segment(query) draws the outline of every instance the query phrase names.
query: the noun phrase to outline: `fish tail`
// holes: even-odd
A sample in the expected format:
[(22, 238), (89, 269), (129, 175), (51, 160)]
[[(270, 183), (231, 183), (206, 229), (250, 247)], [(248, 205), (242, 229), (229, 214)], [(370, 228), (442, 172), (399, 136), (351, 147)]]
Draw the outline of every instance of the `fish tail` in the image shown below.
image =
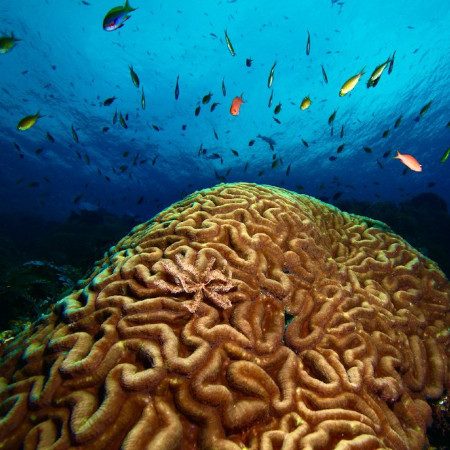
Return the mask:
[(397, 155), (392, 158), (397, 159), (402, 159), (400, 158), (401, 156), (401, 155), (399, 151), (397, 149)]
[(364, 75), (365, 74), (365, 70), (366, 66), (364, 66), (360, 72), (360, 76)]
[(135, 11), (137, 8), (130, 7), (132, 6), (129, 4), (129, 0), (127, 0), (125, 1), (124, 10), (125, 10), (129, 12)]

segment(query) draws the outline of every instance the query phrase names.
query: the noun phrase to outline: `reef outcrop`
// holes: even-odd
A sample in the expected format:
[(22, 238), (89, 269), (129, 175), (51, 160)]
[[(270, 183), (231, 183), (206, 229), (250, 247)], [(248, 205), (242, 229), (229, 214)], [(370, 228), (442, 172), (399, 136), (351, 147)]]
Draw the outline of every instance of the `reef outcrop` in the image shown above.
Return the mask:
[(131, 231), (96, 263), (89, 277), (80, 281), (74, 291), (57, 303), (51, 314), (0, 348), (0, 447), (34, 449), (226, 449), (421, 449), (426, 441), (426, 429), (431, 421), (431, 409), (426, 400), (438, 399), (450, 385), (450, 284), (438, 267), (381, 223), (344, 212), (310, 197), (268, 186), (238, 183), (224, 184), (192, 194)]

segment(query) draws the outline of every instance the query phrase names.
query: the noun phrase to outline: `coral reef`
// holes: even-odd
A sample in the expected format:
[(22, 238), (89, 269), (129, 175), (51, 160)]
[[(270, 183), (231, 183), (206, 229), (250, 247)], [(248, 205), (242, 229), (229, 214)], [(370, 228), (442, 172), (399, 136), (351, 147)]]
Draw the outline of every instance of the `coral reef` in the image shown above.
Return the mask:
[(432, 410), (427, 401), (441, 398), (449, 385), (450, 285), (438, 266), (380, 223), (347, 213), (312, 198), (271, 187), (236, 182), (197, 192), (135, 228), (99, 260), (87, 278), (80, 281), (73, 292), (58, 302), (48, 316), (2, 346), (0, 369), (0, 447), (34, 449), (221, 449), (225, 450), (252, 449), (421, 449), (426, 443), (426, 428), (431, 424)]

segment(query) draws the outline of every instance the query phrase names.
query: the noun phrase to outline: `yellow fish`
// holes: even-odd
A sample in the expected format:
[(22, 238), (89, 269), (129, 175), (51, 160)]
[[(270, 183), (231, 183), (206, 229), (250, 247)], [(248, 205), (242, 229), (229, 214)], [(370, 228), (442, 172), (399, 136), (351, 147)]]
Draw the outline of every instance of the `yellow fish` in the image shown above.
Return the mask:
[(20, 39), (15, 38), (13, 34), (11, 32), (11, 36), (0, 36), (0, 54), (4, 54), (8, 52), (13, 49), (16, 44), (16, 42), (20, 41)]
[(310, 100), (309, 96), (305, 96), (300, 105), (300, 108), (303, 110), (305, 110), (309, 108), (311, 104), (311, 98)]
[(359, 81), (361, 77), (365, 73), (364, 69), (364, 67), (359, 73), (353, 76), (344, 83), (340, 90), (339, 95), (341, 97), (352, 91), (355, 87), (356, 85)]
[(390, 59), (387, 59), (386, 61), (375, 68), (367, 83), (367, 87), (369, 88), (371, 87), (375, 87), (378, 83), (384, 70), (390, 62)]
[(24, 131), (29, 129), (35, 125), (38, 119), (43, 117), (39, 112), (34, 115), (29, 115), (24, 117), (19, 121), (17, 125), (17, 129), (21, 131)]

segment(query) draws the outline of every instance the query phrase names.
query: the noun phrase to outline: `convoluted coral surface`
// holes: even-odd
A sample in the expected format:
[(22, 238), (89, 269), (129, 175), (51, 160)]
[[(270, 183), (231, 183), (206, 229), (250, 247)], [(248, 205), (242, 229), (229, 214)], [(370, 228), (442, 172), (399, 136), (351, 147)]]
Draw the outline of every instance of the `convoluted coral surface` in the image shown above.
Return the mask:
[(152, 220), (135, 228), (97, 263), (90, 277), (81, 281), (74, 292), (59, 302), (49, 317), (2, 348), (1, 372), (0, 447), (8, 449), (120, 449), (128, 450), (195, 449), (422, 449), (432, 414), (426, 400), (440, 397), (449, 385), (449, 325), (450, 285), (438, 268), (380, 223), (345, 213), (309, 197), (267, 186), (240, 183), (220, 185), (194, 194), (162, 212)]

